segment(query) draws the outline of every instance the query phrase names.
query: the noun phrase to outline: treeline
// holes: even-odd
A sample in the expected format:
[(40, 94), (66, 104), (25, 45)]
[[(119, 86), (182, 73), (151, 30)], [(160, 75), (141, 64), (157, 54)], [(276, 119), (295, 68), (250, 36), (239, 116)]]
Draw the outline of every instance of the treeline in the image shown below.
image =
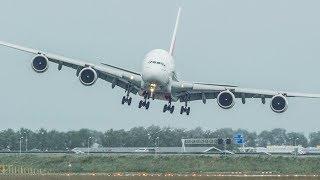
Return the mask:
[(201, 128), (197, 128), (190, 130), (169, 127), (161, 128), (157, 126), (151, 126), (146, 128), (142, 127), (135, 127), (129, 130), (117, 130), (111, 129), (105, 132), (101, 132), (87, 129), (81, 129), (77, 131), (60, 132), (55, 130), (40, 129), (36, 131), (22, 128), (17, 131), (10, 129), (0, 131), (0, 151), (18, 151), (20, 148), (20, 142), (22, 151), (39, 150), (43, 151), (70, 150), (76, 147), (86, 147), (96, 145), (98, 144), (104, 147), (156, 147), (154, 146), (166, 147), (181, 146), (181, 138), (232, 138), (236, 133), (240, 133), (244, 135), (246, 146), (255, 147), (260, 146), (264, 147), (268, 145), (298, 145), (314, 147), (320, 144), (320, 131), (316, 132), (310, 133), (308, 139), (304, 134), (295, 132), (288, 132), (284, 129), (279, 128), (268, 131), (262, 131), (261, 133), (251, 132), (242, 129), (234, 130), (226, 128), (215, 130), (204, 130)]

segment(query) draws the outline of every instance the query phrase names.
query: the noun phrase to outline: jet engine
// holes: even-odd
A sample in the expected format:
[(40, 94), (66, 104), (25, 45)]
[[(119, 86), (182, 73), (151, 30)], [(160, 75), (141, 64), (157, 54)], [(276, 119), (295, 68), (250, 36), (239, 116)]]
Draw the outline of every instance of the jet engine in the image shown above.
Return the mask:
[(270, 106), (273, 111), (277, 113), (282, 113), (286, 111), (288, 107), (288, 104), (286, 99), (283, 95), (279, 94), (281, 95), (276, 95), (272, 97)]
[(46, 56), (42, 55), (38, 55), (34, 57), (32, 61), (32, 64), (31, 64), (34, 71), (38, 72), (36, 73), (41, 73), (45, 72), (48, 68), (48, 58)]
[(94, 84), (96, 82), (97, 78), (97, 73), (95, 69), (94, 71), (94, 69), (90, 67), (85, 67), (87, 68), (83, 68), (79, 73), (79, 79), (82, 84), (86, 86), (90, 86)]
[(218, 94), (217, 98), (217, 102), (220, 107), (224, 109), (229, 109), (233, 107), (235, 103), (235, 97), (233, 93), (228, 90), (224, 91), (223, 91)]

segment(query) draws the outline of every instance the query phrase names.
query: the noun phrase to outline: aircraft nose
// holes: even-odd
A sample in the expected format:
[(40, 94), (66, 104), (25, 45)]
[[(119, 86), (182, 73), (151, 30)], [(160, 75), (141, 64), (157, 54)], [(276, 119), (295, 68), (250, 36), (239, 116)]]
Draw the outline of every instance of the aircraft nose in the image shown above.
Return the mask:
[(142, 76), (142, 77), (145, 82), (158, 84), (160, 85), (164, 85), (168, 83), (169, 78), (166, 73), (166, 72), (160, 69), (157, 69), (145, 68), (143, 73)]

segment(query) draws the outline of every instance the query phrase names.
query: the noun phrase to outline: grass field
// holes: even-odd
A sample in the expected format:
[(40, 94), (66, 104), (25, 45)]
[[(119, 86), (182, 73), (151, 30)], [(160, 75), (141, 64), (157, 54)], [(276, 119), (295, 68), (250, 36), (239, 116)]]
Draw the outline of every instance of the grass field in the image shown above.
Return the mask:
[(271, 172), (275, 174), (320, 174), (320, 158), (316, 157), (292, 157), (270, 156), (242, 157), (225, 156), (187, 155), (110, 155), (73, 155), (66, 155), (52, 156), (48, 155), (44, 156), (38, 155), (0, 155), (0, 165), (12, 165), (18, 167), (22, 167), (36, 169), (42, 169), (54, 173), (104, 173), (127, 172), (165, 173), (200, 173), (239, 172), (244, 172), (249, 174), (253, 174), (265, 172)]

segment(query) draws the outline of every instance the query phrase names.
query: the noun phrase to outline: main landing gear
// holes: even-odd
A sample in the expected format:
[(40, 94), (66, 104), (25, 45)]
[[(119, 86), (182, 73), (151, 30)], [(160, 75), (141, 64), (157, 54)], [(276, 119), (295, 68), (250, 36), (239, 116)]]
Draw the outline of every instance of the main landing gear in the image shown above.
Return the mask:
[(167, 110), (168, 111), (172, 114), (174, 111), (175, 106), (173, 105), (171, 105), (171, 98), (169, 101), (169, 104), (165, 104), (163, 110), (164, 114)]
[(180, 113), (181, 114), (185, 113), (184, 112), (188, 115), (190, 114), (190, 106), (189, 108), (187, 104), (188, 102), (189, 101), (185, 101), (185, 106), (181, 106)]
[(140, 100), (139, 105), (138, 107), (141, 108), (142, 107), (146, 107), (144, 108), (148, 110), (150, 105), (150, 101), (148, 101), (146, 100), (150, 98), (150, 97), (148, 93), (146, 92), (144, 92), (144, 100)]
[(126, 88), (126, 94), (127, 92), (126, 96), (123, 96), (122, 98), (122, 102), (121, 100), (122, 105), (126, 103), (129, 105), (127, 106), (130, 106), (132, 101), (132, 97), (128, 96), (130, 95), (130, 90), (131, 86), (128, 86), (127, 90)]
[(125, 104), (126, 103), (130, 106), (132, 101), (132, 97), (124, 96), (122, 98), (122, 102), (120, 103)]

